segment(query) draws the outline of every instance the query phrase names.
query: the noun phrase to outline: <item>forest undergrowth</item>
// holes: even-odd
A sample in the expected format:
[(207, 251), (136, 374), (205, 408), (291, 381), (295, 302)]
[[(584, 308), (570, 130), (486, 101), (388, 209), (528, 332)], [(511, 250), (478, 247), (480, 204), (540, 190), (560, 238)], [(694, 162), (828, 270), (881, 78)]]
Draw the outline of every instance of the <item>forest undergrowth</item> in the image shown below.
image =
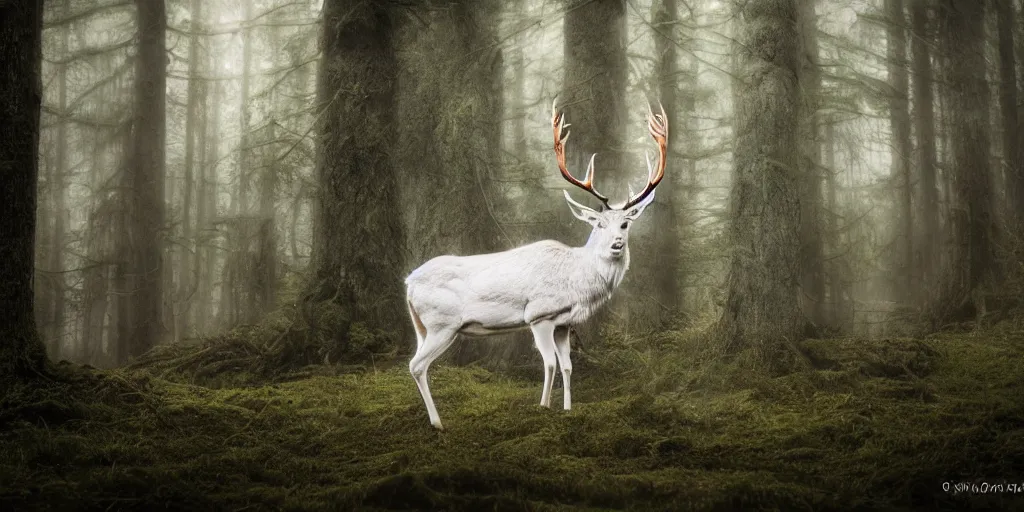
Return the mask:
[(797, 345), (802, 356), (785, 375), (770, 375), (749, 371), (749, 361), (715, 355), (698, 332), (671, 331), (632, 337), (609, 331), (601, 348), (574, 352), (573, 411), (563, 411), (557, 382), (550, 410), (540, 408), (540, 362), (505, 373), (436, 363), (430, 384), (447, 430), (435, 432), (402, 358), (389, 366), (314, 366), (264, 382), (242, 375), (194, 377), (194, 369), (166, 372), (167, 365), (108, 371), (59, 365), (54, 380), (18, 387), (0, 399), (0, 510), (609, 510), (1024, 510), (1024, 489), (954, 491), (962, 482), (1024, 486), (1024, 323), (1018, 319), (979, 330), (948, 331), (921, 338), (807, 340)]

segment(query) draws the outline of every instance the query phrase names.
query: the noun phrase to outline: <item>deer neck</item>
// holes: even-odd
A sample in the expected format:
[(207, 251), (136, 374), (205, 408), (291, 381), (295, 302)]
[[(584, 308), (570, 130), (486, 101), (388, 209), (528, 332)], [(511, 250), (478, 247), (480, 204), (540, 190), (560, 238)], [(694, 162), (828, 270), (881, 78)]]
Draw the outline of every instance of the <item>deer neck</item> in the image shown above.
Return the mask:
[(585, 245), (576, 249), (580, 254), (579, 261), (585, 262), (586, 272), (600, 281), (604, 286), (609, 294), (619, 286), (629, 266), (630, 258), (629, 247), (627, 243), (620, 258), (614, 259), (608, 257), (605, 252), (605, 248), (598, 248), (596, 238), (592, 236)]

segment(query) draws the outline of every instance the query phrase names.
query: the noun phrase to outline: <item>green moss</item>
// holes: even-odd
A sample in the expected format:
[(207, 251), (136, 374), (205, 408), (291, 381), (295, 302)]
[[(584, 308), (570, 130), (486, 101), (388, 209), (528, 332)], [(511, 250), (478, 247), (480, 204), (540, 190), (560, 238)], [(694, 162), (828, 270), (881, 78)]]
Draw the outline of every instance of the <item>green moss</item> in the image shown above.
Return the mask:
[[(600, 351), (581, 351), (573, 381), (574, 410), (562, 412), (560, 386), (554, 389), (552, 410), (539, 408), (540, 375), (520, 379), (478, 368), (437, 365), (431, 372), (431, 386), (447, 431), (432, 430), (418, 392), (401, 359), (358, 367), (311, 367), (267, 381), (252, 374), (241, 387), (225, 381), (202, 387), (186, 378), (188, 365), (167, 373), (159, 362), (144, 369), (100, 372), (60, 368), (61, 378), (46, 387), (15, 387), (0, 398), (0, 506), (4, 510), (65, 509), (88, 503), (90, 508), (307, 510), (311, 509), (592, 510), (737, 510), (1010, 509), (1023, 506), (1019, 494), (955, 495), (941, 491), (943, 481), (1011, 479), (1024, 476), (1024, 400), (1024, 332), (1005, 329), (988, 333), (945, 333), (922, 340), (809, 340), (797, 346), (808, 362), (785, 376), (748, 370), (742, 357), (726, 358), (703, 346), (698, 332), (669, 332), (631, 339), (614, 335)], [(239, 354), (259, 345), (237, 332), (216, 343), (176, 350), (175, 365), (204, 350)]]

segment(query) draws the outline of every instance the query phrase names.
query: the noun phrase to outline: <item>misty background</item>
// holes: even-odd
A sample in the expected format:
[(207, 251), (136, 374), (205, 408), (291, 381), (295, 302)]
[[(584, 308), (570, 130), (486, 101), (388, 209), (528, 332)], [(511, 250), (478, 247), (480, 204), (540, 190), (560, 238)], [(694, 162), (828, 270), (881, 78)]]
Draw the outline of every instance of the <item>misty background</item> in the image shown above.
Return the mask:
[[(1019, 306), (1024, 178), (1019, 120), (1020, 19), (1018, 2), (994, 2), (990, 10), (972, 2), (878, 0), (763, 2), (740, 16), (740, 5), (712, 0), (561, 2), (543, 0), (395, 3), (248, 0), (131, 2), (100, 0), (46, 1), (35, 286), (36, 321), (50, 356), (107, 368), (124, 364), (160, 344), (186, 344), (241, 328), (263, 332), (247, 351), (280, 353), (276, 365), (393, 356), (412, 347), (401, 281), (409, 271), (435, 255), (494, 252), (548, 237), (581, 246), (590, 228), (570, 217), (560, 190), (568, 188), (554, 166), (550, 117), (554, 98), (573, 126), (568, 148), (569, 169), (579, 177), (596, 151), (596, 187), (618, 201), (647, 178), (643, 152), (653, 150), (644, 122), (648, 103), (664, 105), (671, 127), (667, 172), (654, 204), (634, 229), (631, 270), (606, 313), (576, 333), (584, 347), (600, 342), (601, 328), (634, 334), (668, 328), (717, 328), (740, 342), (843, 335), (878, 337), (925, 332)], [(534, 357), (528, 336), (457, 344), (456, 362), (498, 364)]]

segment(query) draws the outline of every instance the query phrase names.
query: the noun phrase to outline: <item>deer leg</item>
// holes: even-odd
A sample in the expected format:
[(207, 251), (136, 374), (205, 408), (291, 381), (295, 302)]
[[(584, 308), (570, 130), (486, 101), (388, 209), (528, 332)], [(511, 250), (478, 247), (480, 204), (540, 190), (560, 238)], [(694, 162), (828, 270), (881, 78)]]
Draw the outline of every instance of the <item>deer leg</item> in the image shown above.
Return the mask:
[(457, 329), (446, 328), (432, 332), (427, 332), (409, 364), (410, 371), (418, 387), (427, 409), (431, 424), (438, 429), (443, 429), (440, 419), (429, 389), (427, 371), (431, 363), (451, 346), (455, 339)]
[(534, 336), (535, 345), (542, 356), (544, 367), (544, 381), (542, 395), (540, 405), (544, 407), (550, 407), (550, 397), (556, 364), (556, 357), (555, 345), (553, 337), (554, 328), (554, 324), (548, 321), (543, 321), (530, 325)]
[(558, 364), (561, 369), (563, 380), (563, 400), (564, 410), (571, 410), (570, 378), (572, 370), (572, 364), (570, 358), (570, 351), (569, 326), (560, 326), (555, 329), (553, 334), (554, 342)]
[(426, 328), (412, 304), (411, 302), (407, 301), (409, 312), (413, 323), (417, 338), (417, 351), (422, 345), (427, 332)]

